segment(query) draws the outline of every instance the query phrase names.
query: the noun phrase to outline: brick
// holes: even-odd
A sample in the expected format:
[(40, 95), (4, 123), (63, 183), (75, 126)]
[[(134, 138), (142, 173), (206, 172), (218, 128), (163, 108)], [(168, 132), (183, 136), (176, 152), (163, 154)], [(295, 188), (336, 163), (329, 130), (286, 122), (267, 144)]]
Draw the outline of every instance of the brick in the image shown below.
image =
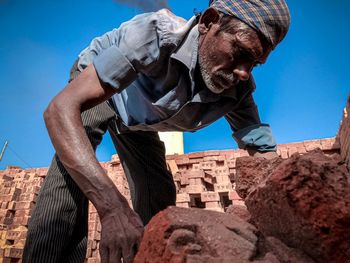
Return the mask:
[(214, 187), (214, 191), (217, 192), (228, 192), (232, 190), (232, 184), (230, 183), (226, 183), (228, 184), (215, 184)]
[(284, 158), (285, 159), (289, 157), (288, 154), (288, 150), (284, 148), (280, 149), (280, 154), (281, 158)]
[(229, 169), (237, 167), (236, 166), (236, 160), (234, 159), (230, 160), (227, 160), (227, 166)]
[(189, 164), (184, 164), (182, 165), (178, 164), (178, 168), (180, 172), (188, 170), (190, 166)]
[(189, 164), (189, 158), (187, 157), (181, 157), (183, 158), (175, 159), (176, 164), (179, 165)]
[(321, 149), (324, 150), (332, 150), (339, 149), (335, 146), (337, 146), (335, 143), (335, 138), (329, 138), (327, 139), (322, 139), (321, 142)]
[(196, 184), (196, 179), (194, 178), (189, 178), (189, 185), (196, 185), (197, 183)]
[(0, 263), (17, 263), (18, 261), (15, 262), (15, 260), (14, 262), (12, 258), (0, 258)]
[(13, 219), (11, 224), (16, 226), (23, 225), (22, 222), (22, 221), (24, 217), (17, 217)]
[(189, 202), (176, 202), (176, 206), (179, 207), (189, 208)]
[(28, 194), (21, 194), (18, 199), (18, 201), (31, 201), (36, 202), (37, 198), (38, 195), (35, 193), (30, 193)]
[(216, 192), (205, 192), (201, 193), (201, 201), (204, 202), (220, 201), (220, 198), (218, 193)]
[(176, 195), (176, 202), (182, 202), (180, 203), (185, 202), (190, 202), (190, 198), (189, 194), (185, 193), (180, 193)]
[(220, 208), (221, 206), (219, 201), (207, 201), (209, 202), (205, 202), (206, 208)]
[(204, 156), (215, 156), (220, 155), (220, 152), (222, 151), (213, 150), (211, 151), (206, 151), (204, 152)]
[(97, 248), (96, 250), (93, 250), (92, 253), (92, 258), (97, 258), (99, 256), (99, 252)]
[(4, 251), (4, 257), (16, 258), (20, 258), (22, 257), (23, 249), (13, 248), (5, 248)]
[(166, 162), (168, 167), (172, 174), (176, 174), (174, 173), (178, 172), (178, 167), (175, 160), (167, 160)]
[(92, 222), (95, 222), (99, 220), (99, 218), (97, 212), (90, 212), (89, 215), (88, 220)]
[(181, 174), (182, 173), (178, 172), (174, 174), (173, 175), (173, 180), (176, 182), (180, 182), (181, 181), (180, 176), (181, 178)]
[(235, 190), (231, 190), (230, 192), (229, 190), (229, 200), (242, 200), (242, 199)]
[(7, 188), (7, 192), (5, 193), (9, 193), (10, 189), (11, 188), (15, 186), (15, 182), (13, 181), (4, 181), (6, 182), (2, 182), (4, 183), (2, 184), (4, 188)]
[(6, 187), (3, 185), (4, 188), (0, 189), (0, 194), (9, 194), (11, 189), (10, 187)]
[(95, 231), (89, 231), (88, 234), (88, 239), (91, 240), (95, 240), (99, 241), (101, 238), (101, 234), (99, 232)]
[(27, 209), (32, 209), (35, 205), (35, 203), (31, 201), (18, 201), (20, 202), (16, 202), (15, 207), (16, 210)]
[(310, 141), (305, 141), (304, 144), (306, 151), (308, 152), (318, 148), (321, 148), (321, 144), (320, 140), (308, 140)]
[(33, 209), (24, 209), (22, 210), (16, 210), (15, 213), (15, 217), (20, 217), (31, 216)]
[(16, 240), (23, 239), (27, 236), (26, 235), (27, 230), (22, 229), (18, 231), (14, 230), (9, 230), (6, 232), (6, 236), (5, 239), (10, 240)]
[(216, 168), (216, 162), (214, 161), (205, 161), (207, 162), (202, 162), (201, 165), (201, 169), (206, 170), (210, 170)]
[(204, 157), (204, 159), (202, 160), (207, 161), (213, 161), (222, 162), (226, 160), (225, 156), (219, 155), (215, 156), (208, 156)]
[(204, 153), (205, 152), (192, 152), (194, 153), (190, 153), (186, 156), (189, 156), (187, 157), (191, 159), (198, 158), (196, 159), (200, 158), (203, 158), (205, 156)]
[(94, 240), (88, 240), (88, 242), (87, 247), (93, 250), (95, 250), (97, 247), (97, 242)]
[(188, 164), (195, 164), (203, 162), (203, 158), (190, 158)]
[(88, 258), (92, 256), (92, 251), (89, 247), (86, 252), (86, 258)]
[(212, 202), (206, 202), (205, 204), (205, 208), (209, 210), (218, 211), (223, 211), (223, 207), (222, 209), (220, 202), (214, 201)]
[(197, 171), (201, 170), (201, 166), (198, 162), (198, 164), (194, 164), (192, 165), (192, 169), (193, 171)]
[(185, 172), (184, 171), (184, 176), (188, 177), (189, 179), (194, 178), (204, 178), (205, 176), (204, 171), (200, 170), (189, 170)]
[(189, 184), (189, 180), (188, 177), (182, 174), (181, 173), (180, 180), (180, 184), (183, 185), (188, 185)]
[(190, 194), (199, 194), (205, 191), (206, 190), (205, 187), (204, 187), (201, 185), (188, 185), (186, 188), (186, 192)]
[(226, 167), (222, 167), (224, 168), (217, 168), (214, 170), (216, 175), (219, 176), (217, 175), (224, 176), (228, 176), (229, 174), (229, 169)]

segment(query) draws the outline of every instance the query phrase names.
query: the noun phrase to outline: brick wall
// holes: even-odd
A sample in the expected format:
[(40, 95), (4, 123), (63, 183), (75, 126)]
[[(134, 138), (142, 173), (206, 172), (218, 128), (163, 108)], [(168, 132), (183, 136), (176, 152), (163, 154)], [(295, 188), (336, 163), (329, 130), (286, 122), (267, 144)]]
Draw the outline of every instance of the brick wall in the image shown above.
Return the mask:
[[(183, 155), (173, 155), (167, 156), (167, 164), (173, 175), (177, 190), (177, 206), (186, 207), (196, 207), (219, 211), (223, 211), (231, 204), (239, 204), (243, 202), (235, 192), (235, 163), (237, 157), (247, 156), (247, 152), (243, 150), (223, 150), (192, 153)], [(0, 172), (0, 262), (9, 262), (13, 263), (20, 262), (27, 230), (28, 222), (35, 204), (38, 192), (47, 172), (47, 168), (28, 169), (23, 170), (19, 167), (7, 167), (9, 168)], [(286, 158), (297, 152), (304, 153), (320, 147), (325, 153), (331, 154), (339, 151), (339, 145), (335, 138), (331, 138), (279, 145), (278, 152), (281, 157)], [(89, 212), (89, 223), (88, 238), (87, 263), (98, 262), (98, 248), (101, 235), (101, 227), (97, 213), (94, 207), (90, 203)], [(109, 176), (123, 195), (130, 201), (130, 194), (127, 182), (118, 157), (116, 154), (108, 163), (101, 163)], [(349, 140), (344, 139), (349, 133), (349, 119), (346, 119), (347, 129), (340, 133), (340, 137), (347, 142), (347, 149), (349, 149)]]
[(343, 115), (339, 132), (337, 137), (340, 143), (340, 149), (341, 155), (343, 159), (347, 164), (347, 165), (350, 170), (350, 93), (349, 95), (346, 106), (343, 112)]

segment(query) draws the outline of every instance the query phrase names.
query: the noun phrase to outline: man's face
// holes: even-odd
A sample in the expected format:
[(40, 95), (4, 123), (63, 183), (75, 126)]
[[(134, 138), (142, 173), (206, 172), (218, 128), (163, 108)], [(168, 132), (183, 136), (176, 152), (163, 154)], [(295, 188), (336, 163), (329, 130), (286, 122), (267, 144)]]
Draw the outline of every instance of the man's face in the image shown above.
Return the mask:
[(243, 23), (233, 19), (229, 19), (228, 23), (222, 31), (222, 26), (219, 21), (213, 23), (209, 23), (205, 27), (205, 23), (200, 24), (199, 29), (200, 33), (199, 44), (199, 63), (200, 69), (204, 82), (211, 91), (215, 93), (220, 93), (227, 89), (236, 86), (239, 81), (248, 81), (252, 70), (256, 65), (264, 63), (270, 51), (259, 37), (258, 33), (244, 24), (240, 25), (236, 23)]

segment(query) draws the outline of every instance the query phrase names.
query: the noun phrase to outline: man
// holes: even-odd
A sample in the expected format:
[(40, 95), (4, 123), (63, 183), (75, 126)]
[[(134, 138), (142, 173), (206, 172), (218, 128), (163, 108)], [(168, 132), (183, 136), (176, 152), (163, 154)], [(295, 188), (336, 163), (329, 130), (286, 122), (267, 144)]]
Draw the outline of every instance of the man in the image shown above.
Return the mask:
[[(137, 249), (143, 229), (153, 215), (175, 202), (176, 194), (172, 176), (166, 168), (164, 144), (158, 138), (157, 131), (195, 131), (225, 116), (240, 147), (246, 149), (252, 154), (275, 155), (276, 145), (269, 126), (261, 123), (252, 95), (255, 87), (251, 74), (253, 67), (266, 61), (269, 54), (284, 37), (288, 30), (290, 18), (288, 8), (283, 0), (213, 0), (210, 7), (202, 15), (186, 21), (165, 10), (138, 16), (93, 41), (80, 55), (72, 71), (72, 80), (51, 102), (43, 115), (53, 144), (57, 152), (40, 193), (30, 223), (23, 262), (83, 262), (86, 249), (88, 199), (94, 204), (100, 217), (102, 226), (100, 253), (102, 262), (131, 262)], [(94, 151), (108, 129), (111, 135), (130, 185), (134, 211), (130, 209), (126, 200), (118, 191), (96, 159)]]

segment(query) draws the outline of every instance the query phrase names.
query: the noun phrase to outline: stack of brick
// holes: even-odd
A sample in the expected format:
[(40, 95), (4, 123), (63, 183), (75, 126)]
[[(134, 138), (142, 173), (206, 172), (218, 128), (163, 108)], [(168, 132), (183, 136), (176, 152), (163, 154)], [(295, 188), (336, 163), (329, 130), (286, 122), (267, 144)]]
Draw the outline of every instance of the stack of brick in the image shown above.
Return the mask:
[(0, 213), (0, 259), (3, 262), (20, 262), (22, 256), (27, 230), (28, 222), (30, 218), (40, 187), (47, 172), (46, 168), (31, 169), (23, 170), (19, 167), (14, 166), (0, 172), (0, 183), (1, 187), (0, 192), (0, 200), (1, 204)]
[[(243, 150), (224, 150), (222, 151), (211, 151), (178, 155), (171, 155), (167, 156), (168, 167), (172, 172), (177, 189), (177, 206), (202, 208), (219, 211), (224, 211), (231, 204), (244, 205), (242, 201), (235, 191), (235, 164), (238, 157), (247, 156), (247, 152)], [(0, 173), (0, 262), (20, 262), (26, 235), (28, 222), (37, 197), (39, 189), (47, 172), (46, 168), (22, 170), (18, 167), (10, 167)], [(283, 158), (287, 158), (297, 151), (303, 153), (319, 147), (326, 153), (331, 153), (339, 151), (339, 145), (334, 138), (279, 145), (278, 152)], [(90, 203), (89, 211), (88, 248), (86, 257), (88, 263), (100, 263), (98, 250), (101, 237), (101, 226), (96, 209)], [(111, 161), (102, 164), (108, 175), (119, 190), (131, 204), (129, 188), (118, 156), (114, 155)], [(349, 149), (349, 136), (349, 119), (342, 121), (348, 126), (340, 134), (347, 143)]]
[(306, 153), (318, 148), (319, 148), (324, 151), (323, 152), (327, 154), (331, 154), (339, 152), (339, 148), (340, 146), (338, 140), (335, 138), (325, 138), (327, 139), (312, 140), (308, 140), (303, 142), (299, 142), (286, 144), (279, 144), (277, 148), (277, 152), (283, 159), (291, 157), (292, 154), (297, 153)]
[(219, 211), (224, 211), (233, 201), (232, 197), (237, 198), (235, 194), (234, 187), (235, 158), (247, 155), (245, 151), (239, 150), (231, 151), (213, 151), (192, 153), (185, 155), (177, 156), (179, 155), (168, 156), (167, 159), (168, 163), (175, 161), (176, 169), (175, 167), (176, 172), (173, 174), (177, 189), (177, 201), (176, 205), (182, 207), (193, 207), (202, 208)]
[(346, 108), (344, 108), (343, 115), (340, 128), (338, 135), (338, 137), (340, 144), (340, 149), (341, 155), (343, 159), (346, 163), (349, 169), (350, 169), (350, 95), (349, 95), (346, 106)]

